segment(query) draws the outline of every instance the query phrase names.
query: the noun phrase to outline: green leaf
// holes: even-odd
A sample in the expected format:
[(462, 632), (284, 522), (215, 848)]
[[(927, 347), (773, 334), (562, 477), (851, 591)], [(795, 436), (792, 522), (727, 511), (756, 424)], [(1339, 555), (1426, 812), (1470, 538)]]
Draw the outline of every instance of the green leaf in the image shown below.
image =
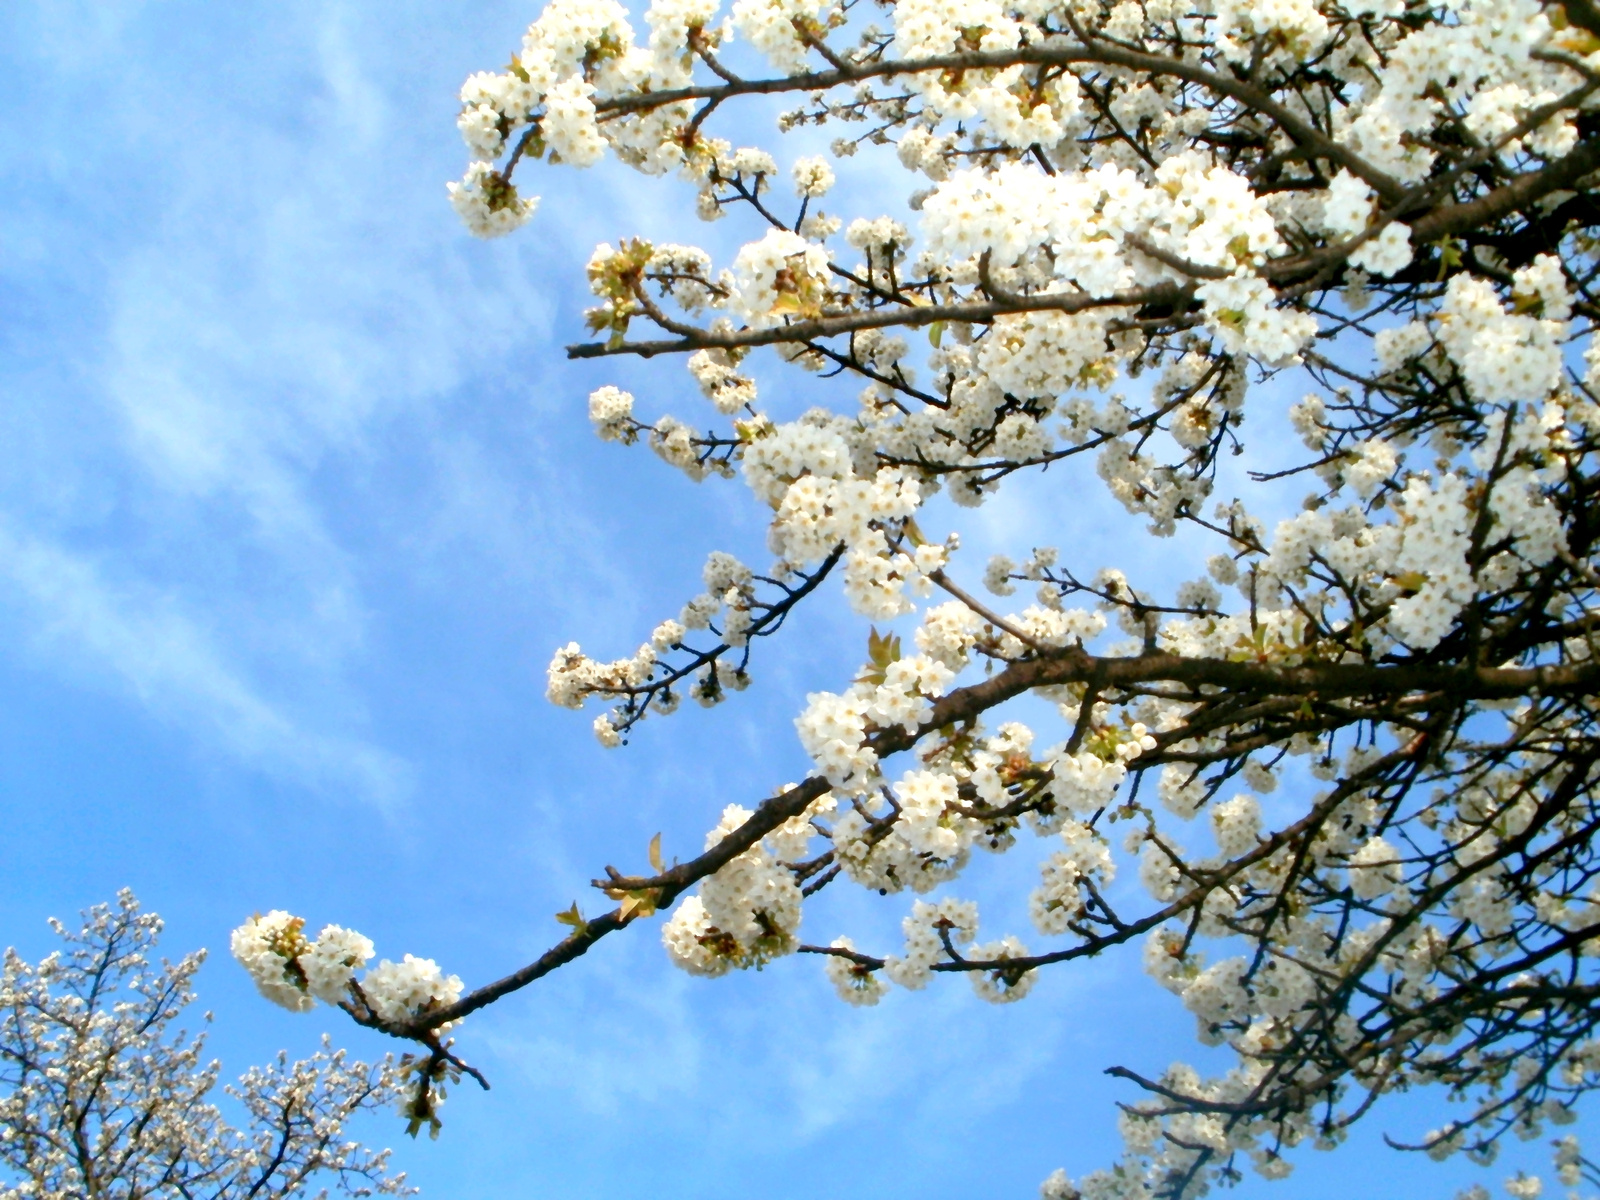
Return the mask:
[(620, 898), (619, 917), (624, 923), (636, 916), (647, 917), (655, 914), (659, 897), (657, 889), (643, 889), (624, 893)]
[(941, 345), (945, 324), (943, 321), (935, 321), (929, 326), (928, 333), (928, 339), (931, 345), (938, 349)]
[(1428, 581), (1428, 575), (1423, 572), (1414, 570), (1401, 573), (1395, 576), (1395, 580), (1402, 588), (1413, 592), (1420, 591)]
[(901, 658), (901, 642), (898, 635), (890, 633), (881, 634), (873, 627), (869, 632), (868, 648), (870, 661), (877, 667), (886, 668)]
[(1460, 246), (1454, 239), (1448, 237), (1433, 243), (1440, 251), (1440, 262), (1438, 280), (1442, 282), (1448, 272), (1461, 266), (1463, 261)]
[(661, 849), (661, 841), (662, 835), (659, 831), (652, 839), (649, 846), (649, 860), (654, 870), (659, 874), (665, 870)]
[(581, 934), (587, 929), (587, 921), (582, 915), (577, 902), (574, 901), (570, 908), (557, 913), (554, 917), (559, 923), (571, 927), (575, 934)]
[(870, 668), (854, 682), (876, 685), (881, 685), (885, 680), (888, 667), (901, 658), (901, 642), (899, 636), (890, 633), (880, 634), (874, 626), (869, 632), (868, 653)]

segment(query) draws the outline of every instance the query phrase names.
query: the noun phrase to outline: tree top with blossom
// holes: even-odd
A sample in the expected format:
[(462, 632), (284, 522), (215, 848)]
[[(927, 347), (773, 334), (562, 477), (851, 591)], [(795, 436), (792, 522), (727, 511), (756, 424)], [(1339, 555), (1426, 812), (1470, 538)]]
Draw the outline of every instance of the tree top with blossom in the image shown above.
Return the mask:
[(187, 1200), (293, 1200), (330, 1181), (342, 1196), (411, 1195), (403, 1173), (391, 1173), (388, 1150), (374, 1151), (349, 1137), (349, 1123), (358, 1113), (390, 1106), (405, 1091), (392, 1059), (368, 1066), (328, 1047), (294, 1063), (282, 1052), (275, 1061), (249, 1070), (224, 1089), (249, 1123), (236, 1129), (216, 1102), (219, 1062), (203, 1058), (206, 1039), (173, 1027), (196, 997), (191, 985), (206, 956), (204, 951), (151, 962), (164, 923), (124, 889), (114, 905), (100, 904), (86, 912), (79, 931), (51, 922), (64, 947), (33, 964), (8, 947), (0, 963), (0, 1200), (138, 1200), (143, 1197), (181, 1197)]
[[(1190, 1197), (1248, 1167), (1281, 1178), (1298, 1146), (1333, 1147), (1383, 1094), (1431, 1083), (1470, 1101), (1416, 1146), (1491, 1161), (1502, 1138), (1568, 1122), (1600, 1076), (1595, 613), (1600, 355), (1592, 340), (1600, 203), (1600, 6), (1527, 0), (1206, 0), (890, 0), (877, 6), (825, 0), (655, 0), (643, 39), (615, 0), (553, 0), (505, 69), (467, 79), (458, 124), (473, 160), (449, 200), (474, 234), (504, 236), (535, 216), (523, 189), (538, 164), (589, 167), (609, 155), (666, 188), (686, 183), (702, 219), (740, 221), (742, 245), (724, 265), (702, 247), (626, 238), (594, 250), (583, 358), (681, 359), (709, 409), (681, 419), (610, 385), (588, 398), (599, 437), (648, 447), (693, 480), (741, 481), (769, 517), (770, 566), (710, 552), (701, 591), (615, 660), (562, 645), (549, 665), (548, 699), (569, 709), (600, 703), (593, 731), (609, 747), (690, 699), (713, 706), (750, 684), (758, 646), (818, 590), (838, 585), (861, 620), (867, 655), (857, 677), (807, 697), (794, 725), (812, 773), (719, 815), (695, 858), (595, 879), (608, 910), (559, 914), (569, 932), (522, 969), (473, 990), (426, 959), (379, 963), (362, 935), (274, 911), (239, 928), (233, 949), (269, 997), (297, 1009), (321, 1000), (425, 1049), (412, 1118), (436, 1121), (437, 1083), (470, 1071), (447, 1036), (459, 1021), (660, 911), (670, 959), (703, 977), (811, 953), (851, 1004), (958, 974), (997, 1004), (1023, 999), (1040, 973), (1130, 942), (1234, 1064), (1214, 1078), (1182, 1065), (1143, 1077), (1122, 1115), (1126, 1154), (1105, 1172), (1044, 1181), (1046, 1197)], [(1210, 547), (1206, 573), (1178, 585), (1075, 559), (1075, 513), (1053, 513), (1058, 543), (964, 564), (959, 521), (1025, 473), (1090, 465), (1137, 533)], [(801, 940), (806, 897), (851, 883), (909, 904), (901, 947)], [(1034, 855), (1033, 944), (985, 930), (961, 880), (985, 855)], [(788, 97), (778, 132), (832, 130), (831, 154), (789, 156), (717, 136), (743, 103)], [(1300, 443), (1252, 445), (1255, 495), (1213, 495), (1223, 456), (1240, 451), (1247, 414), (1283, 406)], [(828, 212), (839, 160), (891, 147), (900, 166), (873, 176), (872, 210)], [(763, 400), (761, 377), (786, 365), (814, 374), (817, 408), (784, 420)], [(1267, 518), (1286, 479), (1308, 490), (1292, 516)], [(1565, 1183), (1589, 1169), (1570, 1139), (1556, 1153)]]

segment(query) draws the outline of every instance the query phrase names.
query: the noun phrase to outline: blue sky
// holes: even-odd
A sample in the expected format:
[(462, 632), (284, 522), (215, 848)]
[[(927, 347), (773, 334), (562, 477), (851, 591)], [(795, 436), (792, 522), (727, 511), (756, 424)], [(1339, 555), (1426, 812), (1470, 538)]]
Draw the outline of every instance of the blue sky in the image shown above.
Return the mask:
[[(538, 178), (545, 207), (519, 236), (483, 245), (460, 231), (443, 193), (465, 159), (453, 127), (455, 89), (468, 72), (503, 63), (535, 10), (527, 4), (50, 2), (10, 4), (0, 16), (0, 445), (0, 790), (10, 851), (0, 881), (0, 938), (36, 956), (49, 946), (43, 918), (70, 915), (127, 884), (168, 919), (170, 951), (211, 946), (201, 1001), (216, 1013), (214, 1044), (233, 1072), (283, 1046), (308, 1053), (324, 1027), (362, 1056), (390, 1048), (326, 1011), (298, 1019), (267, 1006), (226, 956), (227, 931), (252, 911), (280, 907), (363, 930), (383, 954), (432, 956), (473, 986), (518, 966), (560, 934), (553, 918), (607, 862), (638, 869), (657, 829), (669, 854), (693, 851), (726, 802), (749, 803), (805, 769), (789, 722), (807, 690), (841, 686), (860, 659), (863, 631), (830, 594), (761, 654), (755, 688), (722, 709), (650, 723), (625, 751), (601, 751), (582, 717), (545, 704), (543, 673), (553, 646), (574, 639), (603, 656), (628, 652), (694, 591), (708, 549), (762, 559), (762, 519), (740, 486), (688, 483), (644, 452), (600, 444), (589, 432), (583, 398), (602, 381), (632, 387), (644, 408), (703, 418), (689, 379), (672, 365), (568, 364), (559, 347), (581, 333), (582, 266), (595, 242), (650, 231), (727, 247), (737, 230), (704, 233), (688, 215), (688, 195), (608, 169)], [(573, 968), (469, 1022), (460, 1043), (495, 1089), (452, 1096), (439, 1142), (406, 1143), (394, 1118), (368, 1125), (431, 1197), (588, 1197), (610, 1190), (671, 1198), (1028, 1196), (1055, 1166), (1080, 1174), (1115, 1156), (1112, 1062), (1154, 1072), (1193, 1051), (1188, 1018), (1124, 956), (1057, 972), (1020, 1005), (991, 1009), (957, 984), (854, 1011), (836, 1002), (815, 961), (783, 961), (758, 974), (706, 984), (670, 970), (651, 924), (609, 941)], [(1034, 483), (964, 526), (969, 542), (1019, 553), (1048, 536), (1073, 548), (1078, 562), (1167, 570), (1208, 548), (1139, 544), (1084, 470)], [(1383, 1173), (1368, 1195), (1448, 1194), (1462, 1175), (1380, 1149), (1374, 1127), (1340, 1158), (1312, 1155), (1275, 1195), (1348, 1197), (1352, 1170)], [(835, 889), (806, 915), (812, 941), (844, 931), (889, 949), (907, 901)], [(962, 886), (1023, 936), (1028, 854)], [(864, 197), (885, 168), (865, 161), (842, 186)], [(1416, 1134), (1426, 1117), (1396, 1109), (1391, 1128)]]

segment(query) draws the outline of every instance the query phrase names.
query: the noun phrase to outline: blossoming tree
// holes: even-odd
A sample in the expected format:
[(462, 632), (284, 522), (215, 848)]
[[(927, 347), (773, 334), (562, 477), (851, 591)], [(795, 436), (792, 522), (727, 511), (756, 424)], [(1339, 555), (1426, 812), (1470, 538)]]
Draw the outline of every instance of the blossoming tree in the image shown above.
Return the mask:
[[(884, 22), (841, 0), (652, 0), (643, 40), (614, 0), (553, 0), (506, 69), (466, 81), (459, 124), (473, 160), (450, 200), (473, 233), (506, 235), (535, 212), (517, 186), (539, 162), (585, 168), (610, 154), (647, 177), (694, 188), (700, 217), (743, 221), (742, 246), (723, 267), (698, 246), (625, 240), (592, 255), (590, 332), (571, 356), (681, 358), (710, 408), (681, 420), (605, 386), (588, 401), (600, 437), (649, 447), (692, 479), (740, 479), (771, 512), (769, 567), (711, 553), (704, 587), (631, 655), (605, 662), (567, 644), (548, 672), (552, 702), (606, 705), (593, 728), (607, 746), (689, 697), (708, 706), (747, 686), (759, 643), (814, 592), (838, 583), (864, 624), (902, 621), (903, 637), (872, 631), (861, 675), (808, 698), (795, 726), (815, 769), (804, 781), (722, 813), (698, 858), (596, 880), (615, 905), (601, 915), (561, 914), (570, 931), (532, 964), (472, 991), (425, 959), (365, 968), (371, 943), (332, 925), (312, 943), (283, 912), (246, 924), (234, 948), (270, 997), (300, 1008), (319, 998), (428, 1050), (422, 1086), (465, 1068), (442, 1035), (450, 1026), (660, 909), (666, 953), (685, 970), (710, 977), (796, 952), (814, 954), (849, 1003), (962, 975), (989, 1001), (1019, 1001), (1041, 973), (1129, 942), (1236, 1065), (1213, 1079), (1183, 1067), (1149, 1079), (1121, 1118), (1127, 1153), (1109, 1172), (1045, 1181), (1047, 1196), (1181, 1197), (1245, 1165), (1281, 1177), (1292, 1146), (1331, 1145), (1385, 1093), (1433, 1082), (1473, 1102), (1423, 1141), (1429, 1152), (1491, 1158), (1501, 1136), (1566, 1122), (1600, 1076), (1596, 662), (1600, 345), (1591, 346), (1600, 233), (1600, 7), (1588, 0), (880, 0)], [(988, 562), (981, 599), (952, 524), (1023, 474), (1080, 457), (1149, 536), (1210, 544), (1202, 578), (1140, 580), (1042, 545)], [(801, 943), (806, 896), (853, 883), (908, 904), (902, 946)], [(982, 853), (1039, 859), (1030, 910), (1038, 942), (986, 935), (960, 879)], [(1296, 444), (1253, 445), (1261, 492), (1217, 504), (1212, 485), (1248, 414), (1293, 388)], [(747, 97), (791, 96), (779, 128), (832, 127), (832, 156), (793, 159), (716, 136)], [(818, 406), (795, 421), (770, 416), (756, 380), (784, 364), (819, 374)], [(878, 211), (826, 212), (836, 159), (880, 155)], [(1291, 517), (1269, 509), (1288, 478), (1310, 492)], [(1557, 1167), (1569, 1184), (1588, 1169), (1574, 1142), (1562, 1141)], [(1008, 705), (1030, 694), (1056, 717), (1024, 725)], [(1111, 888), (1118, 864), (1135, 865), (1141, 889)]]
[(125, 890), (115, 906), (96, 906), (77, 934), (51, 922), (67, 946), (34, 965), (9, 948), (0, 967), (0, 1200), (138, 1200), (143, 1197), (183, 1197), (195, 1200), (286, 1200), (329, 1178), (347, 1195), (410, 1194), (402, 1175), (390, 1175), (387, 1151), (373, 1152), (346, 1138), (346, 1122), (358, 1111), (387, 1106), (401, 1090), (389, 1062), (370, 1067), (329, 1050), (292, 1064), (282, 1053), (274, 1064), (247, 1072), (229, 1091), (251, 1119), (247, 1132), (232, 1129), (208, 1097), (218, 1081), (218, 1063), (203, 1061), (203, 1041), (170, 1028), (194, 996), (190, 983), (206, 957), (202, 951), (157, 967), (149, 961), (162, 925)]

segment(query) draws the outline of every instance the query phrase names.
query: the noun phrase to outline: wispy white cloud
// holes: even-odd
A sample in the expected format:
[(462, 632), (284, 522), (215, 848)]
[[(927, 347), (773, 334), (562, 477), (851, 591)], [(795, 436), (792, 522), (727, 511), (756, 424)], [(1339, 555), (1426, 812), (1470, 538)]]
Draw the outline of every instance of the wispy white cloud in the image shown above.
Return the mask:
[(896, 1110), (923, 1128), (972, 1121), (1012, 1103), (1060, 1063), (1067, 1023), (1060, 1018), (1063, 1001), (1084, 1009), (1083, 997), (1107, 972), (1092, 968), (1076, 981), (1051, 980), (1052, 999), (999, 1010), (975, 998), (961, 980), (945, 980), (921, 995), (896, 992), (878, 1009), (852, 1009), (837, 1000), (816, 959), (786, 960), (763, 974), (711, 981), (690, 978), (669, 966), (652, 936), (639, 945), (584, 963), (584, 971), (540, 984), (536, 1033), (525, 1019), (495, 1014), (476, 1033), (501, 1071), (511, 1067), (594, 1117), (611, 1118), (634, 1107), (649, 1106), (665, 1125), (714, 1126), (729, 1145), (757, 1144), (780, 1129), (787, 1145), (804, 1145)]
[(0, 574), (13, 609), (20, 611), (36, 649), (69, 666), (85, 681), (102, 688), (112, 685), (167, 721), (203, 729), (234, 755), (274, 773), (287, 774), (318, 790), (352, 792), (387, 806), (405, 797), (412, 785), (411, 768), (397, 757), (367, 743), (311, 729), (264, 695), (231, 663), (219, 640), (172, 597), (138, 585), (113, 586), (95, 563), (0, 523)]
[[(7, 256), (10, 286), (59, 304), (75, 323), (41, 348), (56, 358), (0, 368), (0, 424), (22, 432), (29, 452), (0, 473), (14, 617), (41, 664), (52, 657), (77, 680), (125, 691), (162, 720), (266, 773), (397, 801), (413, 772), (368, 724), (357, 674), (375, 659), (373, 577), (422, 578), (433, 512), (408, 513), (438, 495), (480, 559), (510, 564), (520, 530), (539, 542), (541, 512), (505, 482), (506, 466), (485, 456), (480, 476), (456, 451), (463, 439), (434, 439), (438, 410), (471, 403), (467, 389), (501, 373), (510, 347), (543, 340), (550, 309), (523, 247), (487, 259), (463, 238), (444, 200), (443, 182), (458, 153), (447, 115), (452, 84), (414, 78), (438, 67), (404, 50), (405, 31), (354, 5), (288, 5), (268, 39), (233, 39), (222, 56), (196, 37), (159, 39), (160, 12), (135, 3), (32, 18), (34, 92), (50, 95), (81, 70), (81, 58), (128, 57), (128, 69), (96, 75), (100, 99), (84, 115), (77, 139), (116, 150), (85, 163), (47, 142), (11, 137), (39, 175), (84, 196), (117, 197), (105, 223), (41, 219), (27, 222), (33, 253)], [(396, 450), (415, 459), (396, 475)], [(250, 99), (230, 81), (251, 77)], [(561, 462), (540, 464), (557, 481)]]

